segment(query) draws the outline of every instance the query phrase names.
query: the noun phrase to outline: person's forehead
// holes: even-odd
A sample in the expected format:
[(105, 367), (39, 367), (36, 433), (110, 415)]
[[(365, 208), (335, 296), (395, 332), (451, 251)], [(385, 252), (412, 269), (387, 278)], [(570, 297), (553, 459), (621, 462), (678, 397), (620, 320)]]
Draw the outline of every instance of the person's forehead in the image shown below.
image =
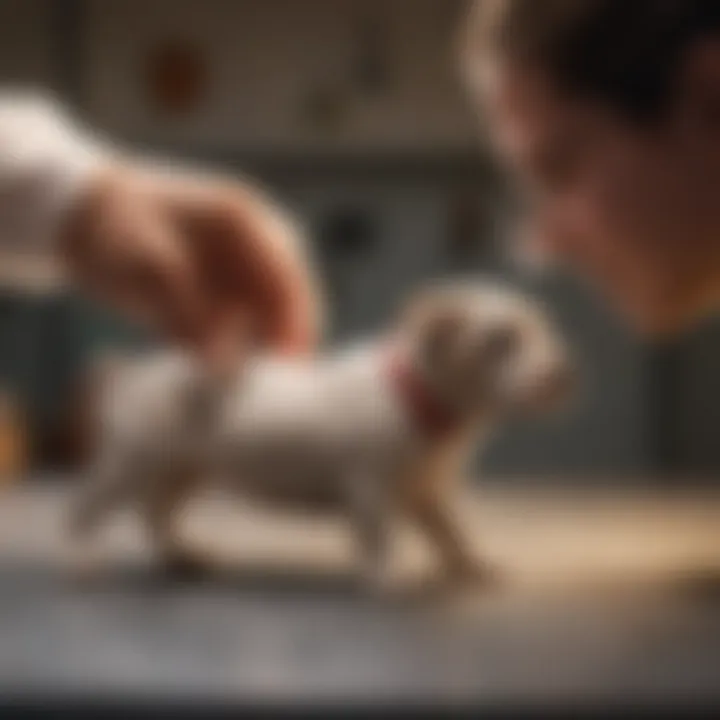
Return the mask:
[(480, 85), (483, 95), (489, 103), (490, 109), (509, 111), (515, 113), (534, 113), (541, 117), (550, 117), (557, 112), (557, 94), (549, 83), (540, 72), (526, 68), (519, 64), (497, 60), (486, 64), (482, 73), (482, 81)]
[(589, 121), (589, 109), (582, 104), (563, 97), (541, 73), (508, 63), (496, 62), (489, 64), (483, 72), (482, 94), (485, 111), (489, 117), (494, 141), (502, 146), (522, 150), (528, 146), (562, 138), (569, 128)]

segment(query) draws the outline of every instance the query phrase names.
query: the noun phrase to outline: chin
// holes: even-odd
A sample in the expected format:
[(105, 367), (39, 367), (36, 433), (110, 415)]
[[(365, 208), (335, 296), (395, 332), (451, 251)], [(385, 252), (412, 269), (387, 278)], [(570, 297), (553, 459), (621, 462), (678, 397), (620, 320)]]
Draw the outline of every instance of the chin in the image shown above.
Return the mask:
[(670, 340), (693, 330), (702, 322), (717, 311), (717, 305), (710, 305), (706, 303), (667, 303), (661, 301), (657, 302), (650, 302), (644, 307), (637, 307), (626, 313), (635, 329), (646, 339), (659, 341)]

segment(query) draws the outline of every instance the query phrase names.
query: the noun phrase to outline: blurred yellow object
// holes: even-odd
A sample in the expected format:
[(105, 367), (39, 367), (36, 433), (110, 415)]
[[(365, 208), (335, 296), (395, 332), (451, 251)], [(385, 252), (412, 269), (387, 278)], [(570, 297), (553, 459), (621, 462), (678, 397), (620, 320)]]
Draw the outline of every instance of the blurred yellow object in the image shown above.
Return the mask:
[(20, 406), (12, 394), (4, 390), (0, 390), (0, 485), (5, 486), (19, 479), (24, 475), (27, 465), (27, 437), (26, 428)]

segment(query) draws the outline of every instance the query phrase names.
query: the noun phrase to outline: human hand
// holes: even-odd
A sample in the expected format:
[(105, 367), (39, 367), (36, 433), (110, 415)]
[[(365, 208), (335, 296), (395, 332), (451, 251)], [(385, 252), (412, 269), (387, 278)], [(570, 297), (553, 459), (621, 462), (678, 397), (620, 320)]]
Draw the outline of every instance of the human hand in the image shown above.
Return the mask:
[(251, 342), (285, 353), (302, 353), (313, 349), (321, 329), (318, 293), (308, 261), (304, 256), (297, 233), (285, 217), (252, 187), (118, 166), (102, 173), (78, 204), (65, 226), (60, 246), (73, 279), (90, 294), (133, 317), (151, 324), (167, 336), (213, 358)]

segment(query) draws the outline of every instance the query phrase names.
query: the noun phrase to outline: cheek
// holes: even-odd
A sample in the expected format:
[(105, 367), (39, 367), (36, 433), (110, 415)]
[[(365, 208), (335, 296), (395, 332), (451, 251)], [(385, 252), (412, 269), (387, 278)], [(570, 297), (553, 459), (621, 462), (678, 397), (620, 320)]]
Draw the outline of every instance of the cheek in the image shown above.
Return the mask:
[(618, 291), (628, 293), (651, 282), (664, 282), (666, 277), (675, 273), (677, 268), (680, 229), (683, 225), (678, 207), (675, 184), (664, 169), (660, 158), (625, 145), (619, 145), (598, 155), (586, 169), (571, 206), (583, 260), (592, 274)]
[(596, 222), (604, 240), (612, 252), (612, 261), (620, 280), (628, 286), (623, 289), (628, 296), (637, 296), (637, 302), (657, 306), (657, 311), (662, 313), (664, 305), (684, 302), (683, 298), (695, 284), (701, 283), (710, 259), (703, 249), (703, 215), (686, 176), (673, 167), (671, 160), (661, 150), (627, 154), (613, 163), (605, 181), (598, 184)]
[(590, 236), (599, 238), (606, 246), (613, 249), (613, 254), (618, 260), (623, 257), (631, 259), (649, 245), (647, 240), (657, 228), (658, 208), (667, 202), (666, 191), (656, 182), (653, 164), (645, 157), (629, 151), (626, 147), (620, 145), (599, 154), (587, 169), (585, 183), (587, 231)]

